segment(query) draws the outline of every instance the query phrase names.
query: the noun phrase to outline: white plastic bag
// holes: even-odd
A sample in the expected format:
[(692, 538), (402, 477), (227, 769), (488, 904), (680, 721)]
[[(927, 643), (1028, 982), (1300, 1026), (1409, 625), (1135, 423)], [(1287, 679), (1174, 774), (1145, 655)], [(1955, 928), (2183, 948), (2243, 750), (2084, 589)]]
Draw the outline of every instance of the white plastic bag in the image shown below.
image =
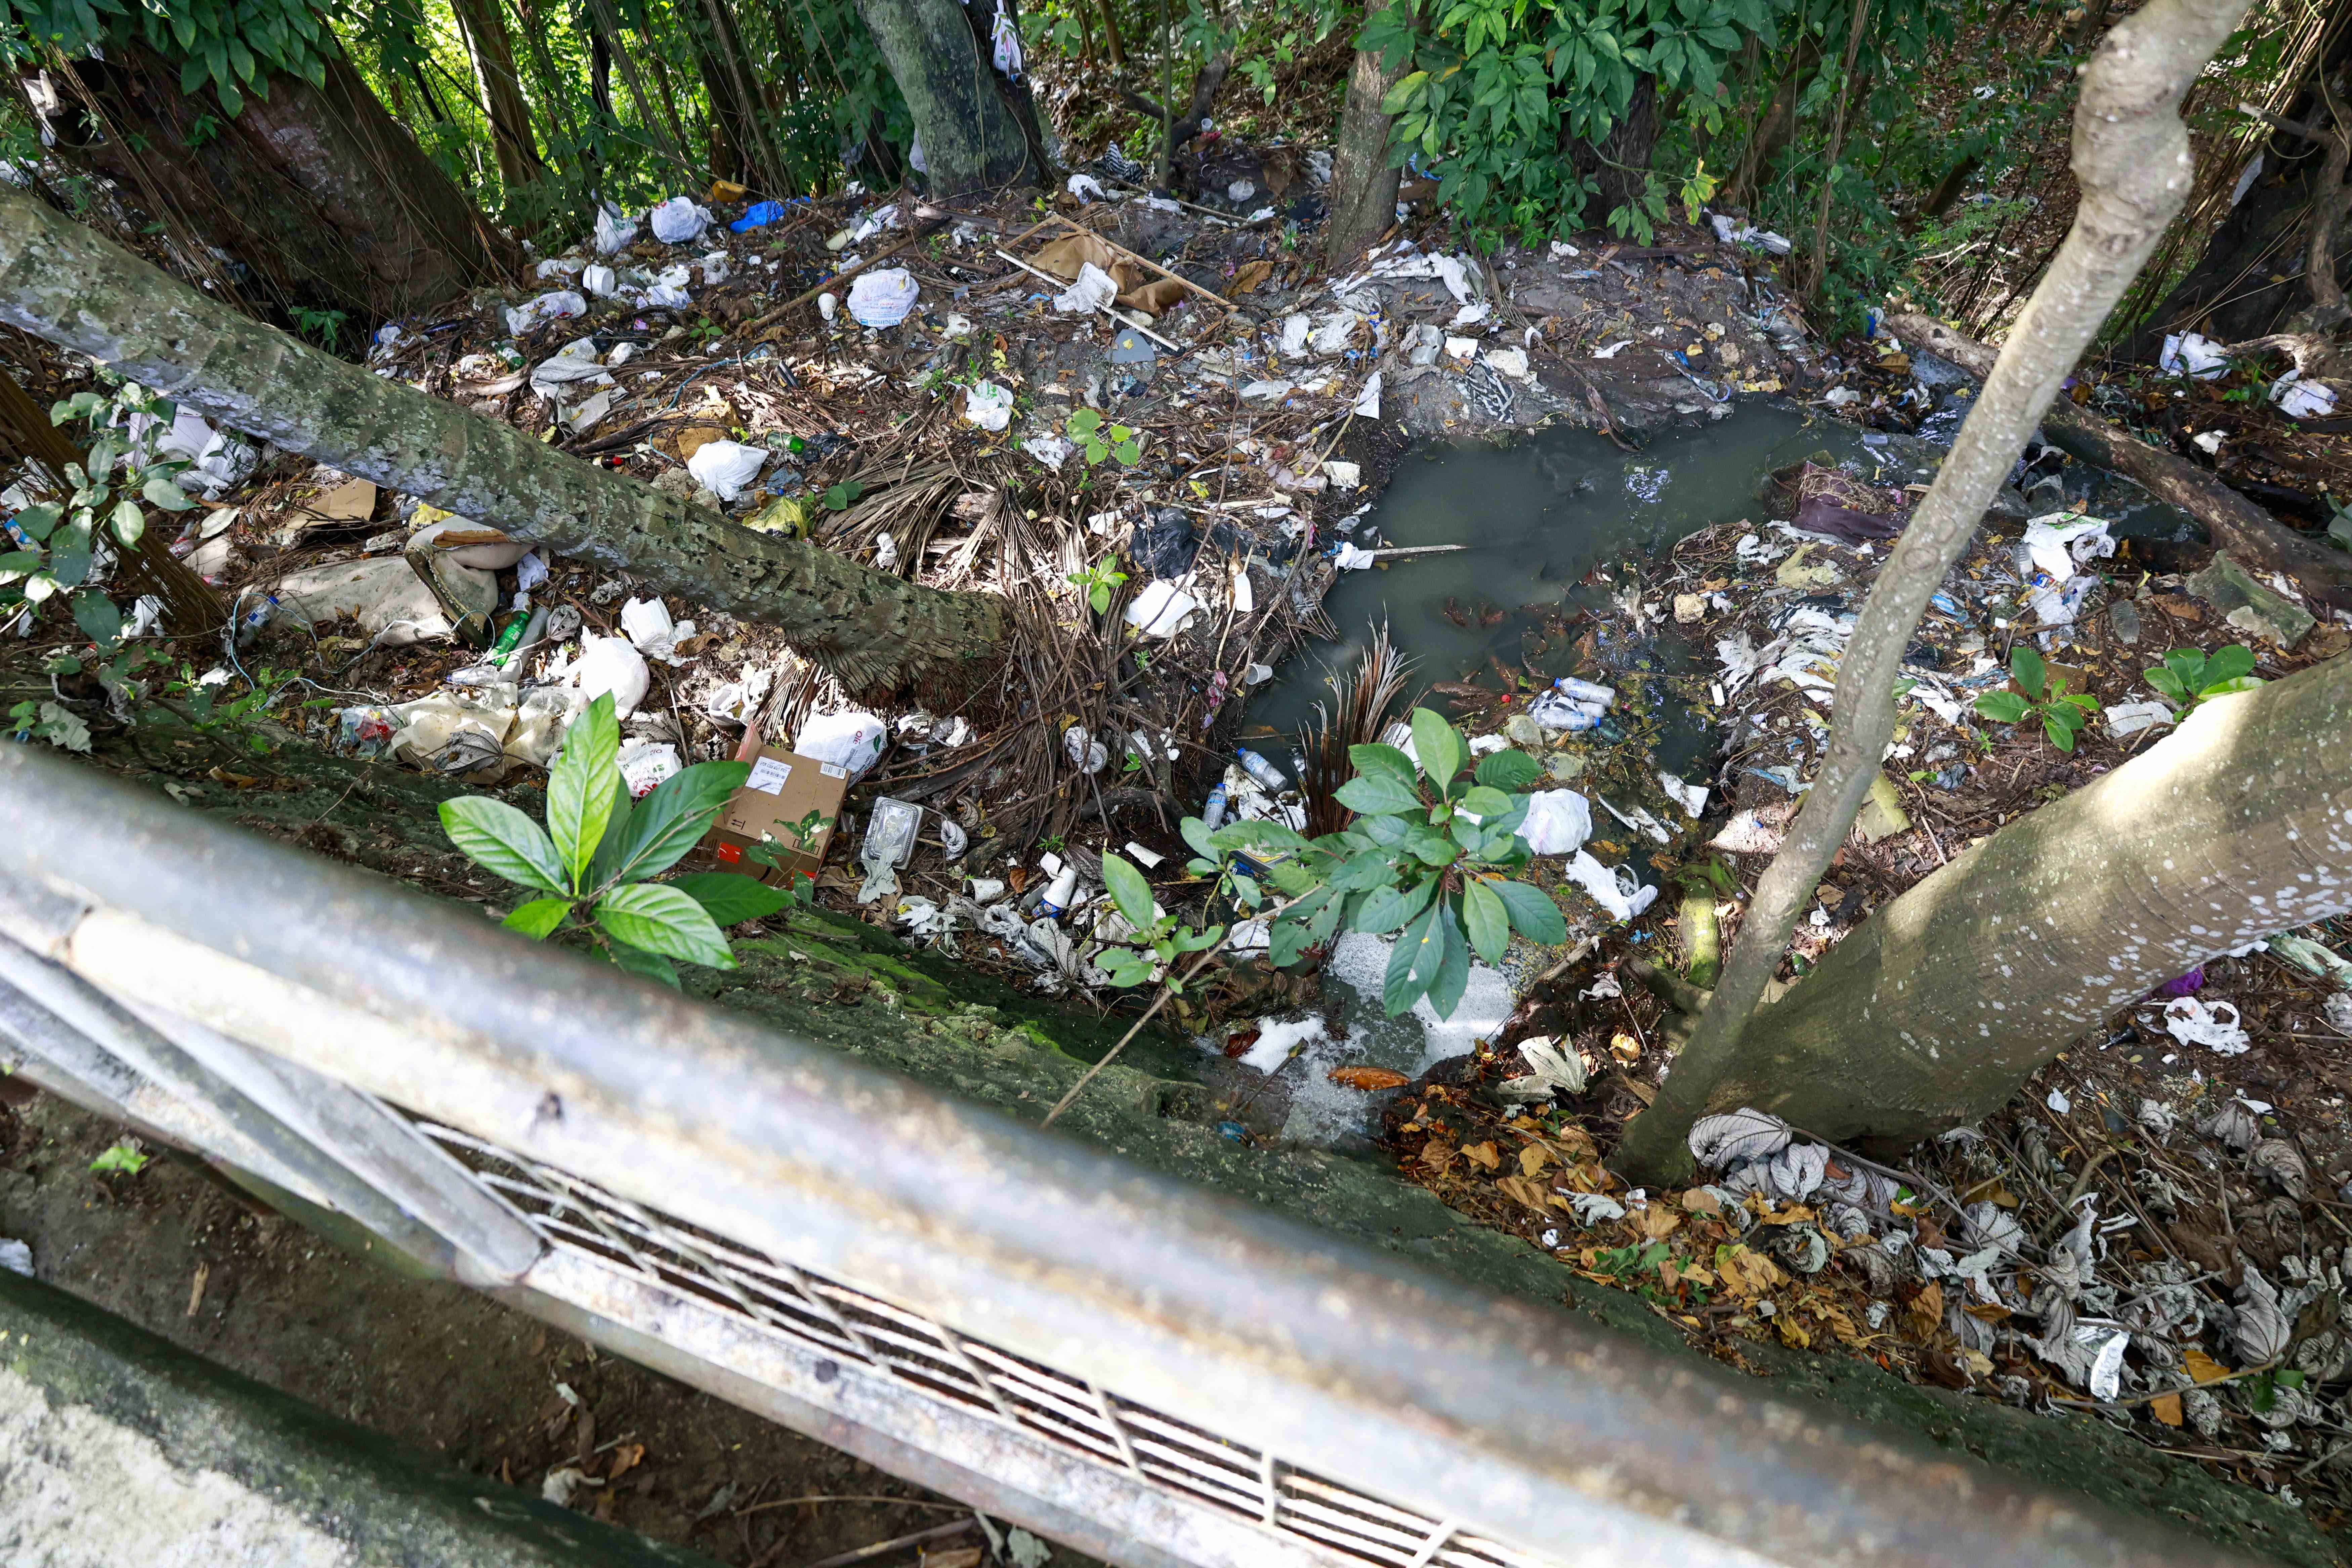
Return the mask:
[(886, 329), (898, 325), (913, 309), (920, 289), (911, 272), (905, 268), (882, 268), (860, 275), (852, 283), (847, 302), (851, 316), (862, 325), (874, 329)]
[(854, 710), (837, 713), (814, 715), (804, 722), (792, 748), (803, 757), (845, 769), (854, 781), (877, 759), (888, 729), (885, 721), (872, 713)]
[(2182, 1044), (2202, 1045), (2225, 1057), (2244, 1054), (2251, 1048), (2249, 1036), (2241, 1025), (2239, 1010), (2234, 1004), (2221, 1000), (2209, 1004), (2192, 995), (2170, 1000), (2163, 1013), (2166, 1031)]
[(540, 395), (561, 399), (564, 395), (562, 389), (572, 384), (585, 382), (608, 387), (614, 383), (603, 365), (594, 339), (585, 336), (568, 344), (531, 370), (530, 385)]
[(1124, 620), (1148, 637), (1163, 639), (1178, 633), (1199, 605), (1198, 600), (1179, 589), (1173, 582), (1157, 578), (1145, 586), (1128, 605)]
[(621, 250), (633, 242), (638, 231), (638, 223), (609, 205), (600, 205), (594, 233), (594, 247), (600, 254), (610, 255)]
[(675, 745), (635, 737), (622, 743), (617, 760), (621, 774), (633, 798), (643, 799), (663, 782), (682, 771), (683, 764)]
[(1013, 406), (1013, 395), (1006, 389), (988, 381), (973, 383), (968, 389), (964, 417), (971, 423), (985, 430), (1001, 432), (1007, 429)]
[[(1647, 909), (1655, 899), (1658, 889), (1654, 886), (1641, 886), (1630, 871), (1622, 868), (1612, 870), (1589, 853), (1580, 848), (1568, 867), (1568, 875), (1618, 921), (1628, 921)], [(1634, 881), (1634, 889), (1629, 892), (1623, 884), (1630, 879)]]
[(584, 703), (608, 691), (614, 698), (615, 716), (625, 720), (645, 698), (650, 679), (646, 659), (625, 637), (604, 637), (592, 633), (583, 633), (583, 652), (572, 669)]
[(1115, 300), (1118, 291), (1116, 280), (1093, 262), (1085, 262), (1077, 279), (1063, 292), (1054, 298), (1053, 308), (1056, 312), (1069, 314), (1091, 314), (1102, 310)]
[(619, 285), (616, 272), (612, 267), (600, 263), (584, 268), (579, 277), (580, 285), (589, 294), (598, 298), (612, 297), (619, 292)]
[(2216, 380), (2227, 372), (2230, 359), (2221, 352), (2221, 345), (2200, 334), (2168, 334), (2163, 341), (2159, 357), (2159, 368), (2167, 374), (2189, 375), (2200, 380)]
[(1083, 202), (1106, 199), (1106, 193), (1099, 181), (1090, 174), (1081, 173), (1070, 174), (1066, 186), (1069, 194)]
[(1528, 812), (1517, 834), (1533, 855), (1566, 855), (1578, 851), (1591, 836), (1591, 816), (1589, 800), (1574, 790), (1558, 789), (1535, 792), (1528, 796)]
[(709, 442), (698, 449), (686, 462), (689, 474), (726, 502), (735, 501), (756, 479), (770, 456), (769, 448), (726, 440)]
[(586, 300), (579, 291), (567, 289), (551, 291), (540, 295), (518, 309), (509, 309), (505, 314), (509, 333), (520, 335), (549, 321), (585, 315), (589, 307)]
[(685, 195), (669, 199), (652, 208), (648, 216), (656, 237), (667, 244), (687, 243), (698, 238), (712, 220), (710, 213)]
[(620, 618), (623, 631), (638, 651), (649, 660), (657, 658), (673, 665), (683, 663), (675, 651), (675, 644), (696, 635), (695, 621), (675, 622), (666, 605), (657, 597), (644, 599), (632, 598), (624, 605)]

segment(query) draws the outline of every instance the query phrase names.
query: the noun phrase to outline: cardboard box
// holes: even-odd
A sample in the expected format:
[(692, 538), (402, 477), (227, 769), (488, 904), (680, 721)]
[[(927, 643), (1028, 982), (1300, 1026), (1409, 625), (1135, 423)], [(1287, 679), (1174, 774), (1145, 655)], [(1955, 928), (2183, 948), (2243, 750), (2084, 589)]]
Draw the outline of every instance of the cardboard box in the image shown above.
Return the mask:
[[(789, 885), (793, 871), (814, 877), (822, 865), (833, 834), (834, 822), (820, 829), (807, 844), (801, 844), (793, 827), (812, 810), (836, 821), (850, 781), (846, 770), (777, 747), (763, 746), (741, 755), (753, 769), (748, 782), (732, 795), (704, 844), (717, 868), (740, 871), (778, 886)], [(761, 843), (763, 835), (773, 837), (772, 847), (787, 868), (781, 870), (758, 864), (745, 858), (745, 849)]]

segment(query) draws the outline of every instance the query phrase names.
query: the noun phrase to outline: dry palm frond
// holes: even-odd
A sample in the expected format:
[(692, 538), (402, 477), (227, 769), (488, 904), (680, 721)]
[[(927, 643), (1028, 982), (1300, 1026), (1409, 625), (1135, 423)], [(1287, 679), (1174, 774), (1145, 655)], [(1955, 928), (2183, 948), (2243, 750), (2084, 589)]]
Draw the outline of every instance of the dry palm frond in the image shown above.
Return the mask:
[(1395, 650), (1386, 624), (1381, 625), (1354, 669), (1333, 679), (1335, 707), (1319, 702), (1303, 738), (1304, 763), (1300, 782), (1306, 807), (1307, 834), (1317, 837), (1342, 830), (1351, 814), (1336, 800), (1336, 792), (1353, 775), (1349, 747), (1377, 742), (1409, 680), (1412, 660)]

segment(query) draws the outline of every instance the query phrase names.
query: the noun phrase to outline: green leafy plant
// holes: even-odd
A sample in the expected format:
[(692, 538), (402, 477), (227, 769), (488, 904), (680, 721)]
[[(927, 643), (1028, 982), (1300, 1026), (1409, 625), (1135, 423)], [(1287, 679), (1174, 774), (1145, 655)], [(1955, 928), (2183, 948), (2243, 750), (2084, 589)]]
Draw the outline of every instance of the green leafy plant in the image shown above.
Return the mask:
[(1114, 591), (1128, 580), (1128, 574), (1117, 569), (1117, 557), (1114, 552), (1079, 573), (1066, 574), (1067, 581), (1086, 590), (1088, 605), (1096, 615), (1107, 614)]
[(2252, 674), (2256, 658), (2246, 645), (2228, 645), (2208, 655), (2198, 649), (2175, 649), (2164, 655), (2160, 664), (2143, 671), (2148, 685), (2174, 704), (2186, 707), (2210, 698), (2252, 689), (2264, 683)]
[[(744, 849), (744, 859), (785, 874), (788, 879), (781, 890), (786, 907), (807, 908), (813, 903), (814, 879), (811, 873), (793, 866), (777, 852), (773, 834), (763, 834), (762, 842)], [(808, 845), (835, 820), (813, 809), (787, 828), (798, 844)]]
[(2029, 718), (2038, 719), (2051, 742), (2063, 752), (2073, 752), (2090, 713), (2101, 707), (2097, 699), (2087, 693), (2067, 693), (2063, 678), (2050, 679), (2045, 659), (2032, 647), (2021, 643), (2012, 647), (2009, 663), (2018, 691), (1998, 690), (1979, 695), (1973, 705), (1977, 713), (1999, 722), (2018, 723)]
[(1182, 982), (1173, 970), (1179, 958), (1212, 949), (1223, 938), (1226, 927), (1217, 923), (1198, 931), (1189, 930), (1176, 917), (1162, 913), (1142, 872), (1118, 853), (1106, 852), (1102, 858), (1104, 885), (1116, 910), (1132, 931), (1131, 944), (1106, 945), (1094, 960), (1118, 986), (1131, 986), (1157, 981), (1169, 984), (1171, 994), (1181, 994)]
[(1141, 459), (1140, 437), (1134, 429), (1119, 423), (1105, 424), (1101, 413), (1088, 407), (1073, 412), (1065, 426), (1066, 435), (1076, 444), (1090, 468), (1114, 458), (1123, 466), (1132, 467)]
[(10, 710), (7, 735), (17, 742), (38, 740), (68, 751), (88, 752), (92, 745), (87, 721), (56, 701), (26, 700), (16, 703)]
[(147, 525), (142, 500), (173, 512), (194, 507), (174, 480), (188, 464), (155, 456), (156, 438), (172, 423), (173, 406), (131, 383), (111, 394), (86, 391), (54, 405), (50, 417), (58, 426), (85, 418), (104, 426), (118, 415), (144, 414), (152, 422), (135, 441), (110, 428), (100, 427), (84, 463), (67, 463), (62, 479), (70, 489), (64, 502), (38, 502), (17, 510), (12, 521), (30, 543), (0, 554), (0, 621), (24, 604), (38, 605), (62, 595), (77, 625), (103, 653), (111, 651), (122, 636), (121, 611), (105, 593), (89, 584), (98, 550), (107, 534), (126, 549), (136, 545)]
[(312, 339), (331, 353), (336, 349), (341, 327), (348, 319), (347, 312), (337, 309), (318, 309), (297, 305), (289, 309), (301, 335)]
[(836, 511), (845, 510), (863, 495), (866, 487), (858, 480), (845, 480), (833, 486), (822, 493), (821, 500), (825, 508)]
[(257, 756), (273, 749), (270, 740), (259, 729), (263, 718), (283, 691), (301, 678), (297, 671), (264, 667), (251, 671), (242, 691), (229, 692), (230, 681), (205, 681), (190, 665), (183, 664), (180, 675), (163, 685), (163, 696), (173, 700), (192, 729), (203, 734), (235, 738)]
[(152, 1159), (134, 1143), (126, 1142), (112, 1145), (95, 1158), (88, 1168), (93, 1173), (120, 1173), (135, 1175)]
[(670, 868), (700, 841), (731, 795), (749, 777), (750, 764), (730, 762), (698, 763), (666, 780), (642, 801), (633, 801), (618, 766), (618, 724), (609, 693), (597, 699), (572, 726), (548, 779), (546, 829), (507, 803), (485, 796), (464, 796), (443, 803), (440, 816), (452, 843), (476, 863), (510, 882), (541, 894), (505, 917), (504, 926), (538, 941), (571, 928), (582, 931), (603, 957), (633, 973), (678, 986), (674, 960), (727, 969), (737, 965), (722, 929), (775, 913), (790, 901), (786, 893), (751, 877), (724, 872), (696, 873), (660, 883), (651, 879)]

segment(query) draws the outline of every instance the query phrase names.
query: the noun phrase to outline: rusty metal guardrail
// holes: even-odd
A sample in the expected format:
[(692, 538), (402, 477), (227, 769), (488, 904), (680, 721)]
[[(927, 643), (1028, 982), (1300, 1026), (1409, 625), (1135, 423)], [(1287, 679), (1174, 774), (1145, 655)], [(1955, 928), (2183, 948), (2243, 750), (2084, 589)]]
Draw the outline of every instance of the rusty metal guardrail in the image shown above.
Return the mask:
[(425, 1264), (593, 1341), (1018, 1523), (1136, 1568), (1554, 1568), (1558, 1565), (2212, 1563), (2211, 1547), (1798, 1402), (1695, 1358), (1647, 1349), (1572, 1314), (1482, 1295), (1397, 1262), (487, 925), (477, 914), (218, 823), (36, 747), (0, 746), (0, 1049), (37, 1082), (355, 1221)]

